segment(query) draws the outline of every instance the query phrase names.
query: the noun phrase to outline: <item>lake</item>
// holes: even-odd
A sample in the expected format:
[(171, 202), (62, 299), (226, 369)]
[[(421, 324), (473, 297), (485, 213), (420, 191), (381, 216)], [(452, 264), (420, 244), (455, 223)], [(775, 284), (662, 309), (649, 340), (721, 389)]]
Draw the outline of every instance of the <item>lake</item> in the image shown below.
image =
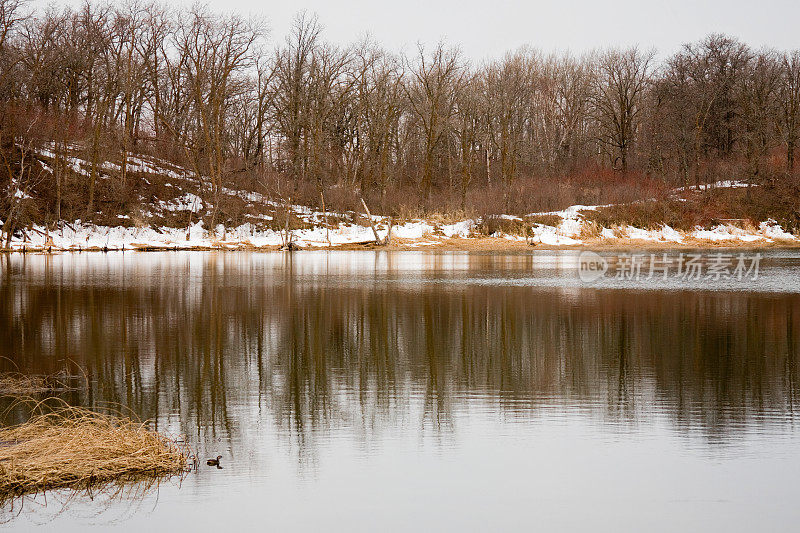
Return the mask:
[[(522, 254), (363, 251), (275, 253), (171, 252), (0, 256), (0, 357), (0, 369), (49, 374), (70, 365), (84, 369), (89, 388), (61, 396), (71, 403), (93, 407), (121, 406), (168, 435), (183, 435), (202, 458), (222, 455), (222, 469), (207, 467), (153, 490), (89, 497), (52, 492), (0, 510), (4, 528), (41, 531), (129, 530), (422, 531), (788, 531), (800, 524), (800, 375), (800, 251), (763, 251), (757, 279), (629, 279), (606, 276), (588, 284), (577, 276), (578, 251), (540, 251)], [(20, 422), (25, 415), (11, 408), (5, 422)]]

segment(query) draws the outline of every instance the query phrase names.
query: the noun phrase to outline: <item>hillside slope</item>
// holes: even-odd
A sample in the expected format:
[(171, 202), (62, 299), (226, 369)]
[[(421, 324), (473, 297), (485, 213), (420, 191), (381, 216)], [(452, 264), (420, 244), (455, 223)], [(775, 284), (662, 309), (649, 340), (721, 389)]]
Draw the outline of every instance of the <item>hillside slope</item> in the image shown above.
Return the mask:
[[(7, 247), (16, 251), (59, 250), (190, 249), (244, 249), (321, 248), (374, 244), (376, 236), (365, 214), (354, 212), (328, 212), (271, 198), (256, 190), (221, 188), (214, 192), (208, 183), (183, 167), (152, 157), (139, 155), (128, 157), (125, 166), (126, 184), (118, 183), (123, 161), (106, 162), (96, 177), (98, 181), (93, 211), (86, 210), (87, 221), (78, 215), (47, 223), (36, 220), (37, 205), (53, 201), (53, 191), (37, 188), (37, 179), (28, 179), (26, 188), (11, 182), (7, 192), (20, 219)], [(446, 247), (450, 248), (499, 247), (656, 244), (696, 246), (713, 245), (792, 245), (800, 243), (796, 235), (771, 218), (726, 217), (703, 214), (711, 198), (749, 194), (741, 182), (721, 182), (709, 190), (676, 191), (672, 198), (609, 206), (571, 206), (560, 211), (523, 215), (498, 215), (451, 220), (395, 219), (391, 228), (393, 247)], [(89, 164), (74, 154), (59, 158), (50, 149), (35, 152), (35, 164), (45, 173), (61, 172), (66, 187), (89, 180)], [(381, 241), (389, 230), (389, 217), (372, 215), (372, 223)], [(75, 215), (81, 212), (66, 189), (58, 200), (66, 206), (62, 211)], [(742, 205), (736, 198), (728, 198), (728, 205)]]

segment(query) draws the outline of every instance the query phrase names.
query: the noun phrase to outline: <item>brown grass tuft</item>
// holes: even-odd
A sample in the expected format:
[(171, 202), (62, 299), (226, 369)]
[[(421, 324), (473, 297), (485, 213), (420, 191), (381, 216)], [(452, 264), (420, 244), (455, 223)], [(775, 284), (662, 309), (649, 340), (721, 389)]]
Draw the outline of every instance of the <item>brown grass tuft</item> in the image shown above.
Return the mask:
[(586, 220), (583, 224), (579, 235), (579, 239), (584, 240), (589, 240), (596, 239), (600, 238), (602, 230), (602, 226), (591, 220)]
[(476, 231), (481, 234), (487, 236), (491, 236), (497, 233), (502, 233), (510, 235), (526, 235), (528, 226), (520, 219), (514, 219), (504, 218), (500, 216), (492, 215), (487, 215), (482, 217), (475, 227)]
[(551, 226), (556, 227), (560, 225), (563, 220), (561, 216), (554, 214), (532, 214), (524, 216), (524, 218), (527, 223), (532, 225), (539, 224), (547, 226)]
[(188, 472), (194, 462), (188, 448), (175, 440), (148, 429), (147, 425), (116, 414), (105, 414), (63, 404), (43, 412), (42, 403), (35, 407), (36, 414), (26, 422), (19, 425), (0, 429), (0, 503), (28, 494), (54, 489), (93, 490), (140, 481), (152, 482)]

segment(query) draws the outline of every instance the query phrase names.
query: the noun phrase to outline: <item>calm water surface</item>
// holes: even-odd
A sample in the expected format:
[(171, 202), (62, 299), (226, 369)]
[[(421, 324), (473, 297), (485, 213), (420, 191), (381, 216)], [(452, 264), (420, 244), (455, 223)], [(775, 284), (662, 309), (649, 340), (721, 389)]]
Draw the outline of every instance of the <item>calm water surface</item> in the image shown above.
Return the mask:
[[(284, 531), (793, 531), (800, 523), (800, 450), (798, 353), (800, 349), (800, 252), (767, 252), (758, 281), (630, 282), (606, 279), (589, 286), (577, 280), (574, 251), (515, 255), (407, 252), (197, 253), (133, 253), (0, 257), (0, 353), (28, 373), (56, 372), (71, 358), (88, 372), (90, 389), (63, 396), (70, 402), (86, 406), (123, 405), (164, 432), (184, 435), (203, 457), (223, 455), (223, 470), (204, 466), (179, 483), (163, 483), (158, 490), (91, 499), (53, 494), (0, 510), (3, 527), (19, 530), (235, 531), (245, 529)], [(24, 413), (10, 412), (5, 422), (21, 421)], [(13, 370), (13, 364), (0, 358), (0, 370)]]

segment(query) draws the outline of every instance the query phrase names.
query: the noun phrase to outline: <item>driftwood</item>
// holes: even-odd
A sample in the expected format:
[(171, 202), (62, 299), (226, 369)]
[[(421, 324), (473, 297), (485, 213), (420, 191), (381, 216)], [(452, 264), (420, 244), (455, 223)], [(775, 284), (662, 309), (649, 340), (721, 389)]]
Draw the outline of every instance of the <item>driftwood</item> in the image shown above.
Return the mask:
[[(77, 233), (77, 231), (69, 222), (65, 221), (61, 221), (62, 224), (70, 229), (75, 233)], [(63, 233), (63, 228), (62, 231)]]
[(392, 227), (393, 223), (392, 219), (393, 218), (389, 217), (388, 226), (388, 231), (386, 237), (383, 239), (380, 238), (376, 228), (373, 221), (372, 216), (363, 198), (361, 198), (361, 202), (364, 209), (366, 213), (367, 219), (369, 223), (373, 233), (376, 245), (383, 246), (390, 244)]

